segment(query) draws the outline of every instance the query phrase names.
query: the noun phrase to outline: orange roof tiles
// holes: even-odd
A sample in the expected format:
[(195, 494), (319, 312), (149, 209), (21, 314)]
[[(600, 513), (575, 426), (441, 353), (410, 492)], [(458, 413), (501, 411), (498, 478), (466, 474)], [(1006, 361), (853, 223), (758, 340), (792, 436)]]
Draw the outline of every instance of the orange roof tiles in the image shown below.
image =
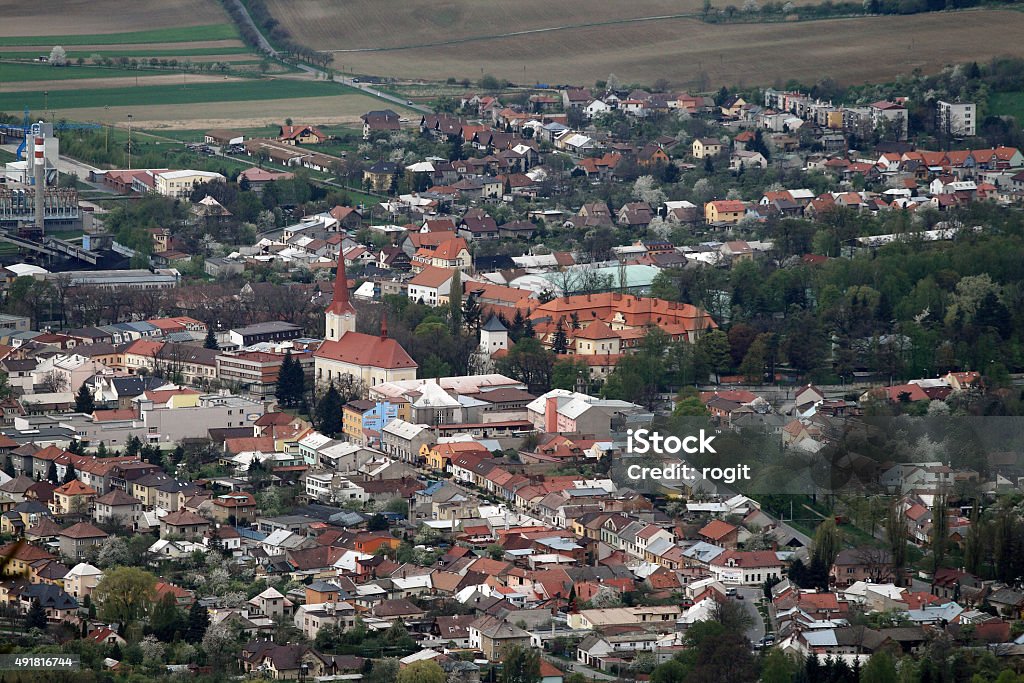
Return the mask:
[(738, 527), (718, 519), (711, 521), (698, 532), (700, 535), (713, 540), (720, 540), (738, 530)]

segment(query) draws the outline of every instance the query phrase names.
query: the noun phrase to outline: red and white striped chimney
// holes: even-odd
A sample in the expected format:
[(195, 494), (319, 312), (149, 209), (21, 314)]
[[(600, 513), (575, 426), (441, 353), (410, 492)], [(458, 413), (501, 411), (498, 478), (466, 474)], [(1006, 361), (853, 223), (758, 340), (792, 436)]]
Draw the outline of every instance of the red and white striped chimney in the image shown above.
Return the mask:
[(45, 209), (44, 195), (46, 186), (45, 175), (44, 136), (37, 134), (34, 138), (34, 156), (33, 174), (35, 190), (34, 200), (35, 210), (35, 220), (36, 228), (42, 233), (44, 229)]

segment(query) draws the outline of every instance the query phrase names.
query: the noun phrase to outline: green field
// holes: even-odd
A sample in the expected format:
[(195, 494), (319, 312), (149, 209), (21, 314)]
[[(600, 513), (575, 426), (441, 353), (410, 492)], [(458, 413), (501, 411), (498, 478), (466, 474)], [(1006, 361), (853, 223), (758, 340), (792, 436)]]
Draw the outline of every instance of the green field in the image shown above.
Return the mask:
[(237, 39), (239, 34), (232, 24), (215, 24), (201, 26), (161, 29), (131, 32), (88, 35), (38, 36), (0, 36), (0, 46), (31, 46), (35, 45), (46, 46), (61, 45), (65, 47), (76, 45), (108, 45), (177, 42), (185, 43), (199, 41)]
[[(234, 55), (250, 52), (249, 48), (240, 45), (235, 47), (189, 48), (138, 50), (130, 49), (122, 50), (114, 47), (82, 50), (67, 50), (68, 59), (73, 60), (80, 57), (89, 59), (95, 56), (116, 58), (120, 56), (142, 58), (156, 57), (160, 58), (169, 57), (180, 57)], [(22, 51), (18, 52), (0, 52), (0, 59), (6, 59), (23, 61), (34, 58), (34, 53)]]
[(323, 81), (271, 80), (255, 80), (197, 83), (183, 87), (179, 85), (50, 91), (47, 100), (42, 91), (19, 92), (17, 106), (37, 110), (45, 108), (56, 111), (102, 107), (116, 107), (146, 105), (177, 105), (216, 102), (231, 102), (292, 99), (297, 98), (320, 97), (362, 93), (355, 89), (339, 84)]
[(144, 76), (166, 74), (170, 72), (164, 70), (144, 70), (83, 66), (51, 67), (45, 64), (22, 64), (0, 63), (0, 83), (31, 81), (54, 81), (99, 78)]
[(1018, 126), (1024, 125), (1024, 92), (1014, 92), (1010, 93), (998, 93), (991, 96), (989, 102), (989, 110), (992, 115), (1001, 116), (1013, 116), (1016, 120)]

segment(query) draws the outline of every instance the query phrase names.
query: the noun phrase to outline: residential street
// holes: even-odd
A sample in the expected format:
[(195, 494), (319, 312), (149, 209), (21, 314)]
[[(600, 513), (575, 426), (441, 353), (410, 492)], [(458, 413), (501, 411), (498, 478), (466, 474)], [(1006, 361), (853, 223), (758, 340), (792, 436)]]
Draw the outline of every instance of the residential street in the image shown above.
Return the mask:
[(757, 608), (757, 603), (758, 599), (763, 597), (763, 590), (759, 587), (737, 587), (737, 593), (743, 595), (744, 600), (733, 600), (745, 608), (753, 620), (753, 624), (746, 634), (751, 643), (757, 644), (766, 634), (763, 620)]

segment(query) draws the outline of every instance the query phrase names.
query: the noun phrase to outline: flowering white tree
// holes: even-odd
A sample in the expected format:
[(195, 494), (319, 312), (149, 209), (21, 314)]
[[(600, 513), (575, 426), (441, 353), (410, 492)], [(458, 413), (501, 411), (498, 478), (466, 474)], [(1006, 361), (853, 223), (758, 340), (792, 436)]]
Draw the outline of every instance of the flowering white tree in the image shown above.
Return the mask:
[(52, 48), (47, 62), (52, 66), (67, 66), (67, 55), (65, 49), (59, 45)]
[(666, 200), (666, 195), (661, 189), (657, 187), (655, 179), (651, 175), (646, 175), (638, 178), (635, 182), (633, 188), (633, 196), (641, 201), (647, 202), (653, 207), (657, 207)]
[(163, 662), (165, 650), (165, 646), (153, 635), (147, 635), (139, 644), (143, 657), (144, 662), (148, 665), (159, 665)]

